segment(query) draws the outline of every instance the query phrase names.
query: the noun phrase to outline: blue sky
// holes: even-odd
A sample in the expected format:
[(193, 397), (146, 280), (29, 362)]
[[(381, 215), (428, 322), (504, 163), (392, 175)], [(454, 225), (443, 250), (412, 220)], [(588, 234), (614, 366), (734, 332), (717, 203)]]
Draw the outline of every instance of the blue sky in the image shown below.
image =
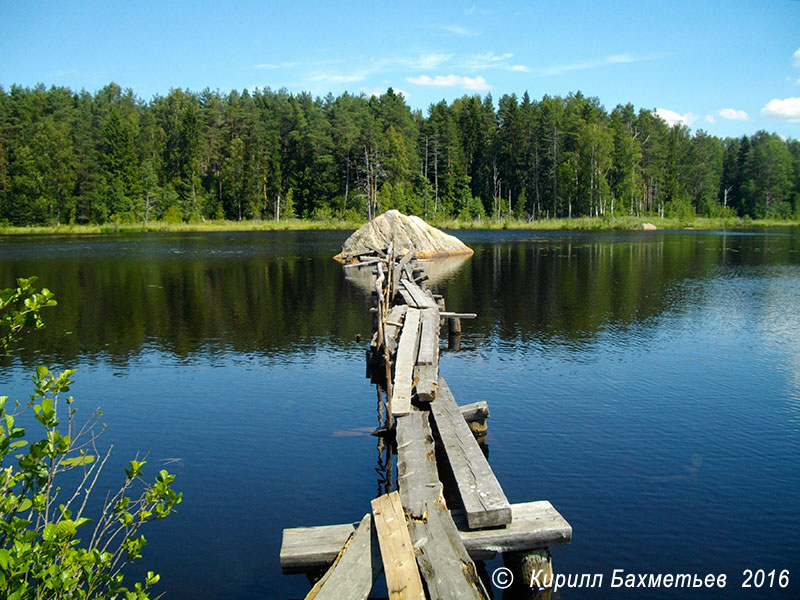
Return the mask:
[(609, 111), (619, 102), (657, 110), (669, 121), (683, 120), (688, 126), (722, 136), (749, 134), (761, 129), (800, 139), (800, 0), (631, 2), (443, 2), (302, 2), (49, 2), (0, 0), (0, 85), (62, 85), (94, 92), (112, 80), (147, 100), (174, 87), (227, 90), (269, 86), (317, 95), (382, 92), (389, 86), (404, 93), (410, 106), (426, 111), (431, 103), (470, 94), (492, 94), (495, 101), (504, 94), (529, 92), (533, 99), (577, 91), (597, 97)]

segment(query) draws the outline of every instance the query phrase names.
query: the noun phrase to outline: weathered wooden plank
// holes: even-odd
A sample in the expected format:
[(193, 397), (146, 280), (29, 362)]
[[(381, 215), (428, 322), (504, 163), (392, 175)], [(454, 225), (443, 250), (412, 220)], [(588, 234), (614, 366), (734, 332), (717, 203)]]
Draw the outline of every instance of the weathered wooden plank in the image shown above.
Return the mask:
[(399, 493), (395, 491), (372, 500), (371, 504), (389, 595), (390, 600), (426, 600), (422, 584)]
[(493, 529), (470, 530), (465, 512), (457, 509), (450, 512), (460, 532), (461, 537), (470, 553), (476, 560), (482, 554), (492, 552), (502, 552), (521, 551), (569, 544), (572, 538), (572, 527), (552, 505), (549, 501), (542, 500), (511, 505), (512, 513), (512, 521), (505, 526)]
[(439, 329), (440, 325), (438, 308), (428, 308), (421, 311), (421, 327), (419, 351), (416, 363), (418, 365), (427, 365), (438, 363), (439, 339)]
[(401, 275), (404, 268), (409, 262), (413, 257), (413, 252), (409, 252), (401, 258), (401, 260), (394, 265), (393, 272), (393, 290), (395, 294), (398, 290), (398, 287)]
[(424, 365), (417, 365), (414, 369), (414, 374), (415, 388), (417, 399), (421, 402), (430, 402), (435, 400), (438, 383), (438, 377), (439, 369), (437, 360), (436, 364)]
[[(473, 560), (487, 559), (499, 552), (523, 551), (568, 544), (572, 537), (572, 527), (548, 501), (535, 501), (511, 505), (512, 522), (502, 527), (488, 529), (470, 530), (464, 512), (460, 510), (450, 511), (465, 546)], [(334, 560), (357, 524), (350, 523), (340, 525), (284, 529), (280, 555), (281, 565), (285, 572), (301, 572), (324, 566)]]
[(402, 326), (402, 321), (408, 306), (402, 305), (398, 305), (391, 308), (386, 314), (384, 325), (384, 332), (385, 340), (391, 356), (397, 350), (397, 342)]
[(420, 519), (424, 517), (426, 502), (439, 500), (442, 496), (442, 485), (439, 481), (432, 435), (427, 412), (415, 411), (396, 419), (396, 436), (398, 459), (398, 486), (403, 507), (410, 516)]
[(412, 297), (414, 301), (419, 308), (439, 308), (436, 302), (432, 297), (427, 294), (417, 285), (412, 281), (408, 279), (401, 279), (401, 289), (404, 287)]
[(367, 598), (382, 568), (379, 544), (372, 525), (372, 516), (368, 513), (364, 517), (355, 531), (349, 538), (334, 562), (325, 574), (314, 586), (306, 597), (306, 600), (337, 600), (344, 598), (358, 600)]
[(477, 313), (460, 313), (456, 312), (440, 311), (440, 318), (450, 318), (469, 319), (473, 319), (477, 318)]
[(450, 515), (440, 503), (430, 501), (426, 503), (427, 517), (425, 521), (411, 519), (409, 529), (417, 556), (417, 562), (431, 600), (488, 600), (489, 596), (465, 547)]
[(404, 286), (401, 285), (398, 289), (398, 291), (401, 295), (406, 304), (411, 307), (418, 308), (419, 307), (411, 294), (406, 290)]
[(438, 382), (437, 399), (430, 405), (435, 427), (435, 432), (444, 450), (456, 483), (458, 492), (467, 517), (469, 528), (489, 527), (508, 524), (512, 517), (510, 505), (502, 489), (479, 446), (462, 416), (459, 409), (445, 380), (440, 377)]
[(490, 417), (487, 401), (480, 401), (471, 404), (463, 405), (459, 407), (462, 416), (467, 423), (475, 421), (481, 421)]
[(411, 413), (411, 403), (411, 397), (413, 381), (413, 370), (416, 359), (417, 345), (419, 333), (420, 310), (408, 307), (404, 321), (397, 350), (394, 368), (395, 368), (392, 399), (392, 415), (396, 417)]

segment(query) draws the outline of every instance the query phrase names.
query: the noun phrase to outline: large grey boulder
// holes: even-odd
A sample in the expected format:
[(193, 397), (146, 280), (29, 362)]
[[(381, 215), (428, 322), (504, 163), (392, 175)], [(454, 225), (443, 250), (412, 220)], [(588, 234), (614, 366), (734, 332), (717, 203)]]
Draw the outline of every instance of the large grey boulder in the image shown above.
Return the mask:
[(417, 258), (430, 258), (460, 255), (471, 255), (473, 251), (457, 238), (429, 225), (419, 217), (404, 215), (396, 210), (390, 210), (364, 225), (350, 236), (343, 245), (342, 252), (333, 258), (342, 262), (353, 262), (361, 256), (385, 253), (391, 241), (393, 245), (394, 256), (402, 256), (412, 251)]

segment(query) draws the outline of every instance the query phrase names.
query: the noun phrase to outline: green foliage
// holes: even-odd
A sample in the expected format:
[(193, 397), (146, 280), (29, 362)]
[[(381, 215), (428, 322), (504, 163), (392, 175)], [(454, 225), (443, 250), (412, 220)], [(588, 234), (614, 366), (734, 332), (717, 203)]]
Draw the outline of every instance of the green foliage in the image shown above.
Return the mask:
[(223, 94), (206, 90), (199, 94), (177, 88), (146, 103), (112, 83), (93, 95), (57, 87), (28, 89), (16, 86), (0, 94), (0, 221), (15, 225), (105, 224), (117, 217), (120, 224), (146, 224), (155, 219), (200, 223), (207, 219), (234, 221), (326, 217), (369, 218), (378, 210), (395, 208), (431, 219), (454, 217), (469, 219), (480, 213), (471, 201), (477, 197), (491, 218), (530, 220), (588, 216), (663, 216), (690, 201), (697, 214), (712, 215), (729, 207), (739, 216), (774, 217), (796, 214), (800, 192), (800, 143), (761, 131), (750, 137), (722, 140), (699, 130), (692, 135), (686, 127), (671, 127), (653, 112), (619, 104), (609, 114), (597, 99), (577, 93), (534, 100), (528, 95), (470, 96), (431, 105), (426, 115), (410, 109), (401, 95), (388, 88), (381, 96), (328, 95), (325, 99), (267, 89)]
[[(142, 600), (150, 598), (150, 588), (160, 580), (158, 575), (148, 571), (144, 581), (127, 588), (121, 571), (124, 565), (140, 558), (147, 539), (138, 532), (146, 522), (166, 518), (183, 499), (172, 487), (175, 477), (163, 469), (149, 485), (143, 478), (146, 461), (132, 460), (126, 468), (124, 481), (117, 493), (108, 493), (99, 514), (92, 518), (87, 515), (87, 506), (99, 474), (110, 455), (110, 449), (104, 453), (98, 451), (97, 442), (102, 430), (98, 425), (101, 413), (97, 410), (83, 426), (76, 423), (73, 396), (64, 397), (70, 390), (74, 370), (67, 370), (57, 374), (40, 365), (33, 374), (33, 392), (25, 407), (0, 395), (0, 573), (0, 596), (16, 600), (47, 598), (60, 599), (120, 598)], [(25, 326), (42, 327), (39, 310), (56, 302), (46, 289), (36, 293), (32, 285), (36, 278), (18, 280), (18, 288), (0, 290), (0, 320), (4, 327), (4, 345)], [(38, 431), (31, 434), (16, 423), (24, 409), (32, 409)], [(73, 490), (64, 489), (60, 483), (69, 471), (77, 471), (77, 484)]]
[(41, 308), (53, 306), (57, 304), (53, 294), (46, 287), (37, 293), (33, 285), (38, 278), (34, 277), (17, 279), (17, 288), (0, 289), (0, 347), (6, 352), (11, 342), (24, 328), (39, 329), (45, 326), (40, 315)]

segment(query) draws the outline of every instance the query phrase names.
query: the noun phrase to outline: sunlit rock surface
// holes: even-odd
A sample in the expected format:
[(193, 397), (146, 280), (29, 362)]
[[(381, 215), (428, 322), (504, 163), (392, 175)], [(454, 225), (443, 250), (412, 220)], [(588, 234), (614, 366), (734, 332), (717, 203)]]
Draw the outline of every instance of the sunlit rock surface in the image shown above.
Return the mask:
[(392, 241), (394, 256), (402, 256), (412, 251), (417, 258), (433, 258), (460, 255), (469, 256), (474, 252), (457, 238), (429, 225), (419, 217), (404, 215), (396, 210), (390, 210), (377, 217), (360, 228), (346, 240), (341, 253), (333, 258), (342, 262), (353, 262), (360, 256), (384, 253)]

